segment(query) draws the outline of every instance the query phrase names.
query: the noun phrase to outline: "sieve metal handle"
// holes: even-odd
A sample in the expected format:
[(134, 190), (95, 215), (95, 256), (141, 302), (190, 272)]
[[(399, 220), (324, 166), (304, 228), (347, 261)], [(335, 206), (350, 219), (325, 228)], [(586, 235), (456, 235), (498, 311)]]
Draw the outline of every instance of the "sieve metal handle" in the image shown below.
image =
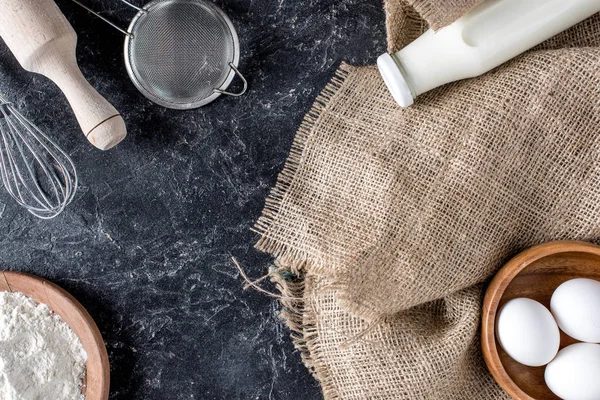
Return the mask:
[[(133, 38), (133, 34), (126, 31), (128, 30), (123, 29), (113, 22), (107, 18), (103, 16), (77, 0), (71, 0), (92, 14), (105, 22), (122, 33), (129, 37)], [(147, 11), (125, 0), (119, 0), (123, 3), (139, 12), (143, 13), (147, 13)]]
[(247, 91), (247, 87), (248, 87), (247, 81), (244, 77), (235, 66), (231, 61), (229, 64), (230, 67), (242, 81), (244, 86), (243, 87), (242, 91), (238, 93), (234, 93), (226, 91), (219, 89), (214, 89), (213, 92), (214, 92), (231, 96), (237, 97), (241, 96)]

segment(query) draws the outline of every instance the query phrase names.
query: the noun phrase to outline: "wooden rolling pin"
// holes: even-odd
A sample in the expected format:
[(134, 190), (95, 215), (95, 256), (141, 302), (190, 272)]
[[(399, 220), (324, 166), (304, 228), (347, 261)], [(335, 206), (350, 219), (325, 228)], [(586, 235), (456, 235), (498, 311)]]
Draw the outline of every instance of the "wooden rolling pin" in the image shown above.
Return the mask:
[(117, 110), (95, 91), (81, 73), (76, 60), (76, 49), (77, 37), (75, 32), (53, 0), (0, 0), (0, 35), (25, 70), (44, 75), (56, 83), (66, 96), (87, 139), (99, 149), (106, 150), (118, 144), (126, 135), (125, 123)]

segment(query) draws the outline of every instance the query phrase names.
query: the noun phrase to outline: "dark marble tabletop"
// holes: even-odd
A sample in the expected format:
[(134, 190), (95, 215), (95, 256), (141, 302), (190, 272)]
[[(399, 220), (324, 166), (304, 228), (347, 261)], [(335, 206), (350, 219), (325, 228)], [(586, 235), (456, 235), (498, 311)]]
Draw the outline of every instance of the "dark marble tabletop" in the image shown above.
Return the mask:
[[(385, 47), (384, 16), (381, 0), (217, 0), (237, 28), (242, 50), (240, 68), (251, 84), (248, 93), (239, 99), (222, 97), (206, 107), (190, 111), (169, 110), (151, 103), (137, 91), (127, 76), (122, 56), (123, 36), (67, 0), (57, 1), (79, 35), (78, 60), (85, 77), (125, 116), (129, 137), (115, 149), (103, 153), (86, 142), (63, 95), (46, 78), (23, 71), (0, 40), (0, 91), (15, 101), (25, 114), (50, 133), (71, 156), (79, 169), (80, 187), (74, 202), (57, 218), (46, 222), (29, 215), (0, 190), (1, 263), (5, 268), (33, 273), (58, 283), (74, 295), (93, 315), (104, 337), (111, 362), (111, 399), (321, 399), (320, 388), (303, 366), (278, 315), (277, 301), (252, 291), (242, 291), (242, 280), (230, 260), (231, 252), (254, 278), (266, 272), (271, 259), (251, 248), (258, 237), (249, 230), (261, 212), (265, 198), (285, 160), (300, 121), (342, 60), (355, 64), (373, 64)], [(116, 0), (84, 0), (125, 26), (134, 13)]]

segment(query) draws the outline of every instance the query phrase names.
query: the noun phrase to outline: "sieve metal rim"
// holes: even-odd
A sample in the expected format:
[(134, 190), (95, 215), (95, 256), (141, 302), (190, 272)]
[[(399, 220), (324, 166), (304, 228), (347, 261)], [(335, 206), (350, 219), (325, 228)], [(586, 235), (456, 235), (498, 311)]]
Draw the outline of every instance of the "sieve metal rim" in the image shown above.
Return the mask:
[[(236, 30), (228, 16), (217, 6), (211, 2), (206, 0), (152, 0), (141, 8), (132, 19), (127, 30), (124, 43), (124, 50), (123, 54), (126, 68), (131, 81), (144, 96), (156, 104), (173, 109), (184, 110), (197, 108), (210, 103), (223, 94), (231, 83), (236, 74), (240, 74), (237, 70), (240, 56), (240, 52), (239, 39)], [(139, 81), (135, 75), (130, 57), (130, 49), (131, 43), (135, 38), (135, 27), (140, 18), (147, 13), (151, 12), (151, 8), (167, 1), (171, 3), (185, 2), (202, 4), (216, 12), (229, 31), (233, 40), (233, 58), (229, 63), (232, 68), (224, 81), (217, 87), (213, 88), (213, 94), (201, 100), (191, 103), (176, 103), (167, 101), (162, 98), (155, 95), (145, 87)]]

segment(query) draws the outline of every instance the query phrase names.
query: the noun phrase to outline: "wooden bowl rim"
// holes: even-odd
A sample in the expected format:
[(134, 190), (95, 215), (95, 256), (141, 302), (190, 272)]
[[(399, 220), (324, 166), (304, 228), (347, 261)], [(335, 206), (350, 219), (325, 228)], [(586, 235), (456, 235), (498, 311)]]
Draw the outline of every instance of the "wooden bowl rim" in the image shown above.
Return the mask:
[[(43, 287), (43, 295), (47, 301), (40, 301), (34, 298), (37, 302), (46, 304), (55, 313), (60, 316), (63, 321), (69, 325), (79, 338), (88, 356), (86, 363), (86, 377), (84, 381), (86, 385), (85, 400), (108, 400), (110, 388), (110, 369), (107, 351), (101, 334), (94, 320), (84, 307), (68, 292), (54, 283), (35, 275), (16, 271), (0, 271), (0, 291), (20, 292), (30, 297), (31, 290), (37, 286)], [(69, 321), (73, 318), (67, 318), (63, 312), (53, 309), (49, 295), (65, 299), (69, 315), (83, 323), (78, 334)], [(95, 373), (93, 381), (87, 379), (89, 370), (100, 371)], [(95, 366), (89, 364), (96, 359)]]
[(593, 254), (600, 257), (600, 246), (588, 242), (576, 241), (555, 241), (534, 246), (523, 251), (507, 262), (498, 272), (492, 280), (486, 291), (484, 299), (481, 326), (481, 343), (484, 359), (489, 370), (494, 378), (509, 395), (518, 400), (541, 400), (533, 398), (524, 392), (510, 377), (504, 368), (499, 356), (496, 344), (495, 329), (490, 332), (488, 327), (494, 327), (499, 304), (505, 291), (515, 277), (528, 266), (541, 259), (556, 254), (572, 252)]

